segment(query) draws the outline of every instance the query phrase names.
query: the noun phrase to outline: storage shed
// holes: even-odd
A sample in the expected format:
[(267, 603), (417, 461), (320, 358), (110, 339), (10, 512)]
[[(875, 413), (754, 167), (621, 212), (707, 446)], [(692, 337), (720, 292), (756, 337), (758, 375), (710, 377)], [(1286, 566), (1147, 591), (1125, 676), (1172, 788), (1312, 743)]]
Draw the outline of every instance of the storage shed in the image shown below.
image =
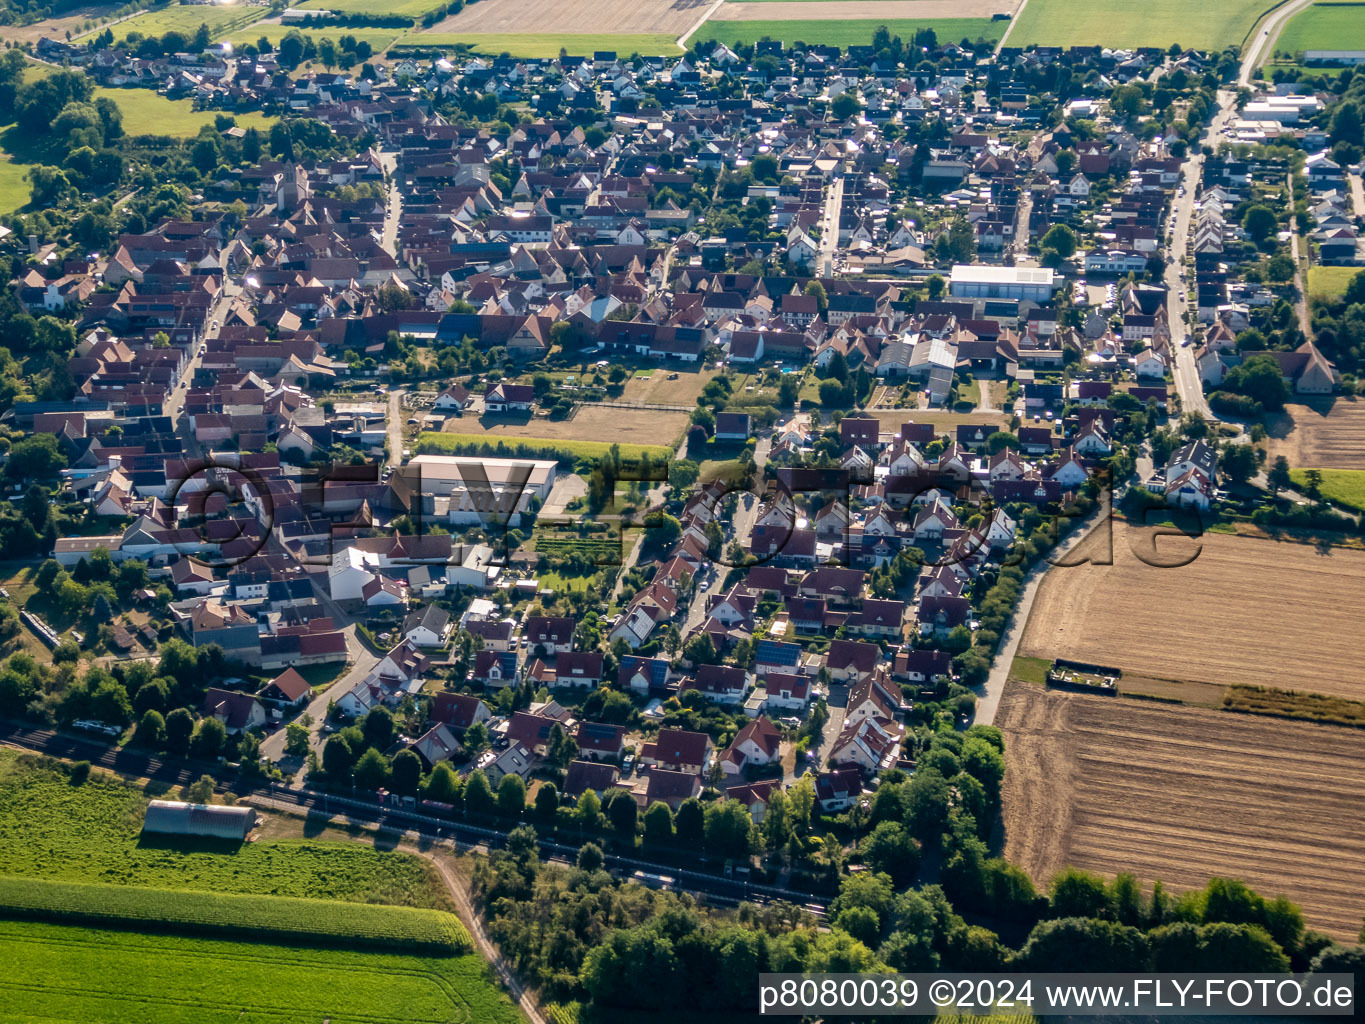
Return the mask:
[(148, 807), (143, 826), (144, 833), (196, 836), (238, 840), (244, 840), (257, 822), (257, 812), (252, 807), (207, 805), (172, 801), (152, 800)]

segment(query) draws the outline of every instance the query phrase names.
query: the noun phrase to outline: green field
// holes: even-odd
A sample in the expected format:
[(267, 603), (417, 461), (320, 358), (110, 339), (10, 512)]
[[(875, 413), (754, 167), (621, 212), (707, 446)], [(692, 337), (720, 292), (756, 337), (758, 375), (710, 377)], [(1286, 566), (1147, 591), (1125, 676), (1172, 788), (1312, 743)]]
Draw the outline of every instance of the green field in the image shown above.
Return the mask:
[(263, 37), (275, 47), (289, 33), (295, 31), (315, 39), (326, 38), (338, 40), (344, 35), (351, 35), (358, 41), (367, 41), (376, 54), (386, 49), (406, 31), (399, 28), (348, 27), (304, 28), (274, 24), (252, 24), (229, 33), (228, 37), (235, 47), (248, 43), (254, 44)]
[[(1365, 511), (1365, 470), (1321, 469), (1322, 481), (1320, 489), (1322, 495), (1326, 500), (1355, 509)], [(1306, 469), (1291, 469), (1291, 478), (1296, 488), (1302, 491), (1307, 482)]]
[(197, 846), (192, 842), (147, 844), (140, 839), (141, 823), (148, 797), (135, 788), (94, 772), (82, 786), (72, 786), (62, 763), (0, 749), (0, 875), (37, 877), (79, 881), (402, 905), (451, 910), (444, 886), (433, 877), (433, 870), (423, 859), (407, 854), (381, 851), (359, 844), (303, 840), (252, 842), (224, 851), (221, 845)]
[(320, 9), (345, 14), (381, 15), (399, 17), (406, 17), (417, 20), (430, 11), (438, 7), (445, 6), (448, 0), (305, 0), (295, 6), (304, 9)]
[(729, 45), (752, 44), (766, 37), (788, 44), (800, 42), (810, 45), (870, 45), (874, 34), (880, 26), (885, 26), (891, 34), (907, 42), (917, 30), (932, 28), (941, 42), (984, 39), (995, 41), (1002, 36), (1010, 22), (981, 18), (956, 19), (887, 19), (783, 21), (707, 21), (691, 40), (715, 40)]
[(1261, 15), (1274, 4), (1274, 0), (1204, 0), (1196, 5), (1187, 0), (1092, 0), (1086, 4), (1076, 0), (1030, 0), (1018, 16), (1007, 44), (1012, 47), (1035, 45), (1100, 45), (1117, 48), (1168, 47), (1175, 42), (1186, 48), (1217, 49), (1240, 45)]
[(1329, 298), (1338, 298), (1343, 294), (1351, 281), (1357, 274), (1364, 273), (1360, 268), (1341, 267), (1310, 266), (1308, 273), (1308, 294)]
[(1365, 3), (1319, 2), (1291, 19), (1275, 43), (1273, 49), (1293, 54), (1309, 49), (1332, 50), (1365, 49)]
[(428, 909), (298, 898), (71, 882), (49, 879), (0, 877), (0, 917), (178, 933), (200, 937), (240, 938), (354, 948), (373, 947), (443, 956), (473, 952), (473, 942), (455, 914)]
[(113, 27), (115, 35), (122, 40), (131, 32), (137, 32), (145, 36), (160, 36), (170, 31), (177, 31), (193, 37), (200, 24), (208, 24), (211, 36), (215, 39), (266, 16), (269, 12), (266, 7), (234, 5), (174, 5), (140, 14)]
[(14, 163), (8, 154), (0, 154), (0, 214), (11, 213), (28, 203), (30, 199), (30, 188), (25, 178), (29, 165)]
[(0, 957), (24, 969), (6, 971), (0, 981), (4, 1020), (26, 1024), (97, 1024), (104, 1021), (149, 1024), (294, 1024), (329, 1021), (333, 1024), (384, 1024), (404, 1022), (479, 1024), (518, 1024), (524, 1018), (490, 978), (486, 963), (477, 955), (435, 958), (276, 946), (118, 932), (27, 922), (0, 922)]
[(636, 53), (644, 55), (676, 55), (680, 53), (672, 34), (626, 34), (622, 35), (578, 34), (413, 32), (403, 37), (399, 45), (402, 50), (418, 48), (466, 47), (473, 52), (495, 55), (506, 53), (512, 56), (530, 58), (553, 58), (559, 56), (561, 49), (571, 56), (589, 56), (597, 50), (612, 50), (625, 57)]
[[(116, 102), (122, 112), (124, 132), (129, 136), (159, 135), (177, 138), (193, 138), (204, 125), (214, 125), (216, 115), (224, 111), (195, 110), (190, 99), (169, 99), (145, 88), (114, 88), (98, 87), (95, 91), (95, 98), (106, 97)], [(267, 132), (275, 119), (256, 112), (232, 113), (238, 126), (245, 128), (253, 127)]]
[[(536, 452), (552, 450), (564, 459), (596, 459), (605, 456), (613, 446), (611, 443), (552, 439), (509, 437), (495, 434), (470, 434), (435, 432), (423, 432), (418, 436), (418, 454), (461, 454), (467, 451), (479, 452), (487, 445), (494, 446), (499, 457), (535, 457)], [(646, 452), (652, 460), (671, 461), (675, 452), (672, 448), (657, 445), (619, 444), (621, 458), (628, 460), (638, 460)]]

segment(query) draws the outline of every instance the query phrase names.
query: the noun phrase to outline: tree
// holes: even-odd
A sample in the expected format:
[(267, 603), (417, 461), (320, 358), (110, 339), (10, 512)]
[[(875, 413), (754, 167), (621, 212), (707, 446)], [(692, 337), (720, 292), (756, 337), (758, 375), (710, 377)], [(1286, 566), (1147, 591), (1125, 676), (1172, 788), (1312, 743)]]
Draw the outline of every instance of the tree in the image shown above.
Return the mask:
[(616, 796), (606, 805), (607, 815), (615, 832), (633, 844), (636, 831), (638, 809), (634, 799), (631, 795), (623, 791), (617, 791)]
[(1020, 951), (1016, 963), (1030, 970), (1045, 970), (1065, 963), (1068, 970), (1087, 972), (1113, 972), (1131, 970), (1135, 964), (1146, 964), (1150, 947), (1146, 936), (1135, 928), (1108, 921), (1077, 918), (1064, 918), (1044, 921), (1036, 926)]
[(644, 820), (644, 838), (645, 842), (658, 845), (670, 842), (673, 838), (673, 815), (667, 804), (656, 800), (649, 807), (645, 813)]
[(384, 706), (377, 706), (366, 715), (361, 724), (362, 731), (366, 746), (382, 751), (388, 749), (392, 744), (395, 731), (393, 716)]
[(430, 775), (427, 779), (424, 794), (427, 799), (443, 803), (453, 804), (459, 799), (460, 793), (459, 778), (449, 764), (441, 762), (434, 766)]
[(159, 750), (165, 741), (166, 733), (166, 723), (162, 715), (156, 709), (148, 709), (142, 716), (138, 724), (133, 741), (143, 747), (154, 750)]
[(848, 90), (835, 97), (831, 104), (831, 111), (834, 117), (839, 120), (845, 120), (857, 114), (862, 109), (862, 104), (855, 92)]
[(1243, 394), (1260, 402), (1268, 411), (1280, 411), (1290, 395), (1278, 363), (1270, 355), (1255, 355), (1228, 371), (1223, 384), (1224, 389)]
[(803, 293), (808, 296), (812, 296), (816, 299), (818, 312), (823, 316), (828, 311), (828, 300), (825, 288), (819, 280), (811, 280), (806, 286)]
[(307, 755), (309, 748), (309, 730), (298, 722), (289, 722), (286, 727), (286, 735), (285, 750), (288, 755), (302, 757)]
[(98, 684), (91, 693), (90, 713), (96, 720), (117, 725), (126, 725), (131, 721), (133, 714), (131, 704), (125, 686), (115, 681), (107, 679)]
[(324, 67), (329, 70), (337, 64), (337, 47), (335, 41), (330, 37), (324, 36), (318, 40), (317, 46), (318, 56)]
[(513, 773), (509, 773), (500, 780), (497, 794), (498, 810), (503, 814), (510, 817), (519, 817), (525, 809), (526, 793), (525, 783), (520, 776)]
[(405, 795), (416, 795), (422, 782), (423, 768), (421, 758), (411, 750), (403, 750), (394, 756), (390, 768), (391, 772), (390, 787), (393, 791)]
[(372, 791), (385, 786), (389, 780), (390, 766), (388, 759), (377, 748), (368, 748), (356, 764), (354, 770), (355, 783), (363, 790)]
[(602, 821), (601, 804), (599, 799), (591, 789), (584, 791), (578, 798), (574, 812), (575, 821), (581, 829), (595, 830), (601, 827)]
[(1303, 493), (1314, 501), (1321, 501), (1322, 497), (1321, 488), (1323, 480), (1321, 471), (1317, 469), (1308, 469), (1305, 474), (1305, 484), (1303, 488)]
[(1286, 254), (1280, 253), (1272, 257), (1267, 261), (1266, 274), (1270, 281), (1276, 283), (1284, 283), (1290, 281), (1295, 275), (1296, 269), (1293, 259)]
[(12, 480), (28, 482), (53, 478), (59, 470), (66, 466), (66, 457), (59, 451), (56, 436), (50, 433), (41, 433), (17, 442), (10, 449), (6, 473)]
[(596, 843), (589, 842), (580, 847), (576, 860), (576, 865), (579, 869), (590, 872), (601, 870), (604, 864), (604, 857), (602, 849)]
[(1267, 473), (1267, 483), (1273, 494), (1292, 486), (1289, 462), (1285, 456), (1281, 455), (1276, 457)]
[(1237, 483), (1245, 483), (1256, 471), (1257, 466), (1256, 449), (1250, 445), (1229, 444), (1222, 449), (1219, 459), (1219, 468), (1228, 478)]
[(1245, 211), (1242, 221), (1242, 227), (1248, 234), (1252, 241), (1258, 244), (1275, 232), (1279, 224), (1275, 212), (1270, 208), (1261, 204), (1254, 204)]
[(726, 799), (708, 804), (704, 814), (704, 829), (706, 848), (711, 854), (729, 859), (747, 860), (751, 852), (750, 833), (753, 823), (748, 811), (740, 802)]
[(1076, 251), (1078, 242), (1075, 230), (1064, 224), (1056, 224), (1044, 235), (1040, 242), (1041, 247), (1054, 249), (1062, 259), (1069, 259)]
[(471, 813), (481, 815), (490, 815), (495, 809), (495, 800), (491, 787), (485, 774), (481, 769), (475, 769), (467, 778), (464, 789), (465, 808)]
[(1113, 910), (1104, 880), (1098, 876), (1073, 868), (1068, 868), (1059, 873), (1052, 881), (1050, 898), (1053, 913), (1055, 917), (1100, 918), (1112, 917)]
[(537, 791), (535, 801), (535, 814), (539, 819), (552, 822), (556, 817), (560, 801), (559, 793), (556, 786), (549, 782), (544, 782)]
[(215, 787), (215, 780), (209, 774), (202, 774), (199, 779), (188, 787), (186, 794), (189, 802), (199, 804), (212, 804)]
[(192, 715), (186, 708), (176, 708), (167, 715), (165, 721), (165, 744), (167, 751), (177, 756), (185, 756), (188, 752), (194, 728), (194, 720)]
[(349, 741), (343, 735), (333, 735), (324, 746), (322, 764), (329, 783), (340, 785), (349, 783), (355, 761), (354, 752)]
[(522, 824), (511, 830), (508, 835), (507, 846), (508, 851), (520, 866), (524, 867), (537, 863), (539, 846), (538, 835), (535, 829), (529, 824)]
[(699, 848), (704, 841), (705, 825), (704, 811), (700, 802), (694, 798), (688, 798), (681, 803), (674, 817), (674, 827), (676, 840), (683, 848), (694, 849)]
[(919, 862), (919, 846), (902, 826), (892, 821), (883, 821), (877, 825), (861, 844), (863, 862), (874, 872), (883, 872), (889, 875), (897, 886), (907, 884), (913, 877)]
[(944, 295), (947, 286), (944, 278), (938, 274), (933, 274), (927, 280), (928, 298), (932, 301), (940, 300)]

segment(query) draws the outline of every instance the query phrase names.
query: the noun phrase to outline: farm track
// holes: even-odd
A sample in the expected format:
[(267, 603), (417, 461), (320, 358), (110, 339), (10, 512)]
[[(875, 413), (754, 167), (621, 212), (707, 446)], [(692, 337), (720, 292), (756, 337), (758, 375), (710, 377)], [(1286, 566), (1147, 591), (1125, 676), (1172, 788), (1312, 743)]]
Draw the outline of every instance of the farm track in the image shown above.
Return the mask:
[(1276, 687), (1358, 699), (1365, 697), (1365, 672), (1358, 655), (1359, 609), (1365, 606), (1365, 552), (1209, 533), (1197, 540), (1161, 540), (1158, 552), (1200, 551), (1188, 566), (1160, 570), (1139, 560), (1129, 547), (1129, 538), (1138, 532), (1116, 522), (1113, 566), (1086, 565), (1050, 573), (1040, 588), (1019, 653), (1048, 659), (1063, 657), (1114, 665), (1135, 673), (1169, 679)]
[(1214, 876), (1241, 878), (1268, 898), (1283, 894), (1302, 906), (1309, 924), (1345, 940), (1357, 936), (1365, 906), (1359, 879), (1365, 856), (1365, 735), (1356, 730), (1042, 689), (1014, 681), (1005, 692), (995, 721), (1006, 736), (1007, 771), (1004, 790), (1006, 856), (1042, 885), (1062, 867), (1073, 866), (1110, 875), (1124, 870), (1177, 889), (1199, 888)]

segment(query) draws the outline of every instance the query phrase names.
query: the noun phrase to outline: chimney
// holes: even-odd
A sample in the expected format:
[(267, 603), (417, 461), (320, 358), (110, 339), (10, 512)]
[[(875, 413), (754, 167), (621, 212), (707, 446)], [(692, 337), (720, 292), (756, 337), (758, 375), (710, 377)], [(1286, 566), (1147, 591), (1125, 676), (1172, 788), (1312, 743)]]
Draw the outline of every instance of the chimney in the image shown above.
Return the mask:
[(31, 234), (28, 236), (29, 250), (31, 254), (37, 254), (39, 247), (39, 237), (35, 234)]

